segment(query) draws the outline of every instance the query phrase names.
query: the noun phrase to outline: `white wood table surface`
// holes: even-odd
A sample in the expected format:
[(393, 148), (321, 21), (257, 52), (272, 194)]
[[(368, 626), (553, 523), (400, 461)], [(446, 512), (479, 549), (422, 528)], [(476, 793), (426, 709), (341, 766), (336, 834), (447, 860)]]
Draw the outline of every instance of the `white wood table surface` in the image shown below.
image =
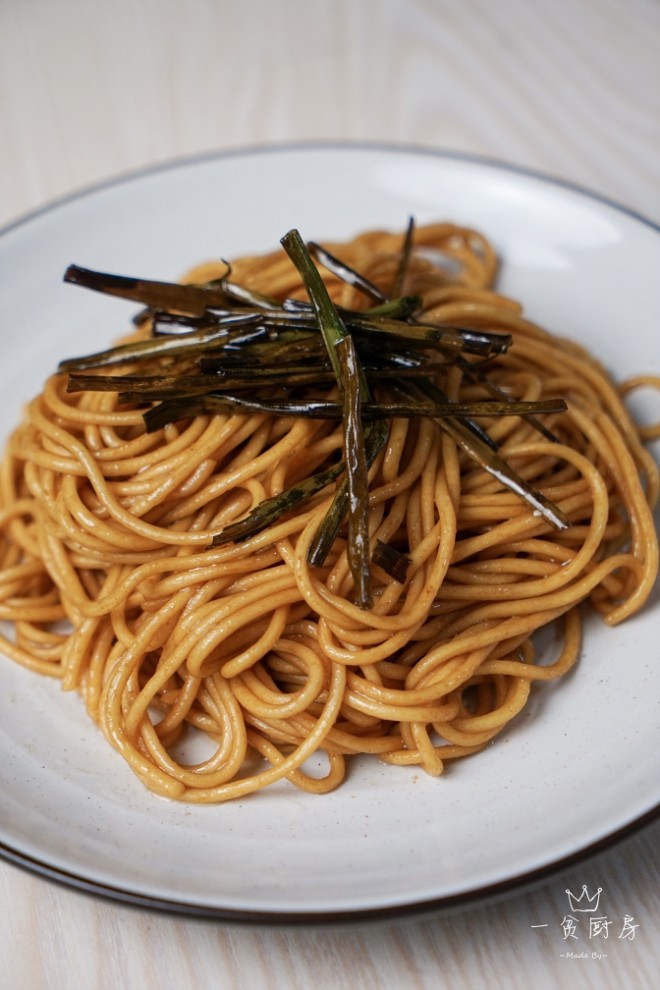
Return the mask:
[[(578, 183), (660, 222), (660, 4), (655, 0), (228, 0), (0, 0), (0, 226), (64, 194), (116, 175), (199, 152), (308, 140), (377, 141), (465, 151), (508, 161)], [(0, 988), (84, 988), (257, 987), (374, 988), (539, 988), (651, 990), (659, 985), (658, 823), (523, 892), (433, 918), (325, 929), (247, 927), (149, 912), (80, 893), (0, 862)], [(588, 946), (583, 957), (566, 958), (562, 937), (531, 927), (542, 919), (563, 917), (565, 890), (583, 886), (606, 888), (616, 917), (634, 916), (636, 937)]]

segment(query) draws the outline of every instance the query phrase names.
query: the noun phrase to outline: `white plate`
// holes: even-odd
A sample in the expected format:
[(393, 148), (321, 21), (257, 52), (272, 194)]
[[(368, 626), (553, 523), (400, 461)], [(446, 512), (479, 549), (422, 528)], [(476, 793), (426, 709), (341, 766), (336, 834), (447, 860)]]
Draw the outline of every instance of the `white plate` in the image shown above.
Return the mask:
[[(212, 807), (187, 807), (150, 795), (89, 722), (77, 697), (61, 693), (57, 684), (0, 659), (0, 853), (38, 872), (121, 899), (222, 917), (261, 920), (334, 919), (444, 906), (514, 887), (622, 834), (649, 817), (660, 802), (657, 725), (657, 648), (660, 620), (657, 595), (642, 615), (613, 631), (591, 622), (580, 665), (562, 684), (537, 688), (525, 713), (497, 743), (475, 758), (457, 763), (439, 780), (417, 771), (358, 762), (343, 789), (322, 798), (306, 795), (285, 784), (245, 801)], [(173, 279), (195, 261), (270, 248), (294, 225), (308, 238), (344, 238), (374, 225), (402, 229), (411, 213), (420, 222), (444, 218), (479, 228), (493, 239), (504, 257), (502, 288), (523, 300), (531, 317), (592, 347), (619, 376), (660, 365), (656, 322), (660, 311), (660, 231), (641, 218), (576, 188), (490, 162), (416, 150), (349, 146), (284, 148), (223, 155), (184, 162), (91, 190), (29, 217), (0, 235), (0, 318), (5, 348), (0, 375), (3, 439), (18, 416), (21, 403), (35, 391), (60, 357), (101, 347), (123, 330), (134, 306), (61, 284), (68, 262), (126, 274)]]

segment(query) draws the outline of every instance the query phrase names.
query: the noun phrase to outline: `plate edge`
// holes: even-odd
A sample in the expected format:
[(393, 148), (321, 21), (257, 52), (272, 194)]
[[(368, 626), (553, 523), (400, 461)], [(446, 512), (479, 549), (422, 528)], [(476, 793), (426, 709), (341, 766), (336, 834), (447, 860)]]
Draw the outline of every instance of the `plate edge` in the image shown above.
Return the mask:
[(460, 161), (480, 165), (529, 178), (570, 191), (606, 206), (660, 233), (660, 223), (617, 200), (573, 181), (532, 167), (480, 153), (413, 143), (377, 141), (319, 140), (261, 143), (225, 149), (211, 149), (173, 157), (111, 175), (75, 188), (11, 219), (0, 228), (0, 238), (48, 213), (102, 191), (143, 179), (153, 175), (208, 162), (277, 153), (333, 151), (397, 153), (450, 161)]
[(575, 851), (533, 870), (481, 887), (449, 896), (399, 903), (381, 907), (312, 911), (245, 909), (199, 904), (152, 896), (91, 880), (20, 853), (0, 842), (0, 859), (31, 874), (84, 894), (101, 897), (122, 905), (151, 910), (158, 913), (247, 925), (286, 927), (340, 926), (344, 924), (397, 921), (434, 917), (454, 911), (485, 906), (536, 887), (562, 871), (584, 863), (617, 847), (660, 821), (660, 803), (653, 808), (609, 834)]

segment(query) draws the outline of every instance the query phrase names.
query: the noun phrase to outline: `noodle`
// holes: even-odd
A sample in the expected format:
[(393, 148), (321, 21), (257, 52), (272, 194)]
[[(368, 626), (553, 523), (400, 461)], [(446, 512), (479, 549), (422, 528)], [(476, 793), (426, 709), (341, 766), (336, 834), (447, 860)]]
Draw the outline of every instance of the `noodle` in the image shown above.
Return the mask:
[[(621, 401), (628, 390), (660, 384), (647, 376), (617, 388), (598, 362), (577, 344), (550, 335), (523, 316), (521, 305), (494, 292), (498, 258), (483, 236), (447, 223), (417, 228), (402, 292), (424, 299), (420, 320), (512, 334), (512, 345), (488, 364), (488, 380), (514, 398), (530, 402), (562, 395), (569, 408), (542, 418), (553, 438), (540, 434), (526, 416), (492, 416), (479, 422), (520, 477), (555, 503), (571, 524), (560, 531), (475, 462), (435, 419), (397, 417), (390, 422), (387, 441), (369, 470), (368, 514), (369, 542), (397, 546), (408, 556), (405, 581), (373, 564), (374, 605), (367, 610), (356, 601), (345, 530), (341, 530), (323, 564), (310, 566), (308, 552), (335, 492), (336, 482), (243, 541), (212, 545), (214, 535), (273, 496), (337, 461), (342, 451), (342, 429), (335, 421), (251, 411), (204, 413), (146, 432), (142, 415), (149, 402), (120, 403), (116, 391), (67, 391), (67, 375), (55, 374), (31, 403), (6, 448), (0, 475), (0, 617), (13, 625), (14, 635), (0, 638), (3, 653), (37, 673), (60, 678), (64, 689), (81, 693), (89, 714), (147, 787), (161, 795), (188, 802), (218, 802), (250, 794), (285, 778), (306, 792), (327, 793), (342, 783), (350, 755), (365, 754), (439, 775), (448, 761), (475, 753), (511, 724), (527, 703), (534, 683), (561, 678), (580, 656), (582, 602), (612, 625), (633, 616), (647, 600), (658, 569), (658, 545), (651, 512), (658, 497), (658, 469), (642, 442), (658, 435), (655, 427), (637, 427)], [(329, 249), (385, 293), (397, 268), (402, 236), (374, 230)], [(299, 274), (283, 252), (235, 260), (231, 278), (251, 291), (278, 298), (307, 299)], [(484, 400), (484, 386), (457, 366), (449, 367), (443, 387), (453, 402)], [(335, 303), (350, 310), (367, 305), (359, 289), (324, 270), (324, 280)], [(551, 623), (561, 629), (561, 644), (553, 661), (535, 652), (534, 633)], [(210, 284), (227, 270), (213, 262), (191, 271), (188, 283)], [(322, 774), (306, 765), (312, 757), (325, 763)]]

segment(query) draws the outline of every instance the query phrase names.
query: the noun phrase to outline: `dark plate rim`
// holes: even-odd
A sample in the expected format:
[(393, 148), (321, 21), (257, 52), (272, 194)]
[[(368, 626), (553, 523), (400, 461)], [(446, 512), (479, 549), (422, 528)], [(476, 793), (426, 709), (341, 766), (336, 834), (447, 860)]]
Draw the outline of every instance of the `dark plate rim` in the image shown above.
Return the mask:
[(660, 818), (660, 803), (652, 809), (615, 832), (568, 855), (535, 870), (519, 874), (499, 882), (454, 895), (408, 902), (377, 908), (360, 908), (335, 911), (276, 911), (240, 909), (208, 905), (152, 896), (95, 881), (22, 854), (0, 843), (0, 859), (36, 876), (80, 893), (96, 896), (127, 906), (180, 917), (213, 920), (245, 926), (298, 927), (338, 927), (349, 924), (399, 921), (440, 917), (454, 911), (479, 908), (511, 896), (525, 893), (545, 883), (563, 871), (586, 862), (612, 850), (616, 846), (652, 827)]

